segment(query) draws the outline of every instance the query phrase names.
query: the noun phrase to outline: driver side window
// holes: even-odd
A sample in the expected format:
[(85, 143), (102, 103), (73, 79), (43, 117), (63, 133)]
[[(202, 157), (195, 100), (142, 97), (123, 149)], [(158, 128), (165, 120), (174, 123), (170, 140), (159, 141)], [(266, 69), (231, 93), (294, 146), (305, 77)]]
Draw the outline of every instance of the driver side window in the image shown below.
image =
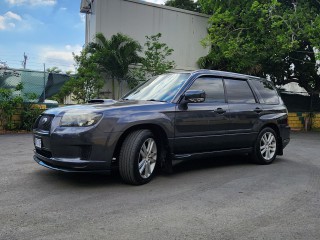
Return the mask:
[(218, 78), (202, 77), (195, 80), (195, 81), (189, 89), (190, 90), (204, 90), (206, 94), (206, 98), (205, 103), (223, 102), (224, 104), (225, 100), (225, 96), (224, 91), (223, 80), (220, 78)]

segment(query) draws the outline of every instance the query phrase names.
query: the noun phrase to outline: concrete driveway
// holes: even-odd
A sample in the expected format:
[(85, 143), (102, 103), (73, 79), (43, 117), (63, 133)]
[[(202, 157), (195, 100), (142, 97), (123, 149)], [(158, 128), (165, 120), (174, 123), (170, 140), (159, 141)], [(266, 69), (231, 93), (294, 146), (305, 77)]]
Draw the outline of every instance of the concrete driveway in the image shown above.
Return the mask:
[(32, 158), (33, 145), (31, 135), (0, 135), (0, 240), (19, 239), (137, 239), (285, 239), (320, 239), (320, 133), (293, 133), (291, 142), (285, 150), (284, 156), (278, 158), (271, 166), (261, 166), (247, 163), (242, 157), (228, 157), (190, 161), (177, 164), (174, 168), (174, 174), (168, 176), (160, 174), (149, 184), (136, 187), (123, 184), (118, 175), (111, 176), (87, 174), (67, 174), (45, 169), (34, 162)]

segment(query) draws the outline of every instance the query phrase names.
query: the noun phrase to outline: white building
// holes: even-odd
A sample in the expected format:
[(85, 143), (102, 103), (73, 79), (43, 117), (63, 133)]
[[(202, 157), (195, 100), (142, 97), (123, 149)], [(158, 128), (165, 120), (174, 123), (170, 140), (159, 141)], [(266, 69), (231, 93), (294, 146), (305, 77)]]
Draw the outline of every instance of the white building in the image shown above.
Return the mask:
[(145, 36), (154, 35), (158, 33), (162, 34), (160, 41), (166, 43), (170, 48), (175, 49), (170, 60), (174, 60), (176, 64), (176, 70), (193, 70), (198, 68), (196, 62), (201, 57), (208, 53), (208, 48), (204, 48), (200, 42), (207, 35), (208, 17), (207, 15), (176, 8), (159, 5), (136, 0), (82, 0), (81, 5), (81, 12), (86, 14), (86, 43), (92, 41), (96, 33), (101, 32), (109, 39), (113, 35), (119, 33), (125, 34), (138, 41), (143, 45), (146, 40)]

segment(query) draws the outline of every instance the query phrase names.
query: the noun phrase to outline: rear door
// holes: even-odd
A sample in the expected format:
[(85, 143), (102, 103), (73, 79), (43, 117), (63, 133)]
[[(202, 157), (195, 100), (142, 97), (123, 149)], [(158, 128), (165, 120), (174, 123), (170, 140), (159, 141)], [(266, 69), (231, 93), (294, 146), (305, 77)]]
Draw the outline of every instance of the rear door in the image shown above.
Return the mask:
[(228, 105), (226, 102), (224, 90), (224, 86), (222, 78), (210, 77), (202, 77), (197, 79), (189, 89), (192, 90), (204, 90), (206, 93), (206, 100), (202, 103), (189, 103), (187, 109), (181, 109), (177, 105), (175, 120), (175, 133), (174, 150), (175, 154), (189, 153), (206, 152), (217, 150), (223, 150), (224, 146), (224, 136), (228, 127)]
[(252, 147), (256, 138), (257, 134), (257, 127), (259, 124), (259, 119), (263, 111), (259, 103), (257, 98), (246, 80), (236, 79), (224, 79), (224, 80), (229, 108), (228, 116), (230, 120), (230, 124), (228, 129), (226, 138), (228, 142), (229, 149), (236, 149)]

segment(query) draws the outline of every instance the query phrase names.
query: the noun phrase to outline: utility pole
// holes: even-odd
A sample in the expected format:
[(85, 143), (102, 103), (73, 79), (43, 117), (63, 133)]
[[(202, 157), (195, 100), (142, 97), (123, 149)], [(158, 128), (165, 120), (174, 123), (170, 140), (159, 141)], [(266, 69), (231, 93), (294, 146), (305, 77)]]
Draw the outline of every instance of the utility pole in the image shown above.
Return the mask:
[(26, 69), (26, 65), (28, 58), (28, 57), (25, 53), (24, 51), (24, 57), (23, 55), (24, 59), (22, 62), (23, 69)]

